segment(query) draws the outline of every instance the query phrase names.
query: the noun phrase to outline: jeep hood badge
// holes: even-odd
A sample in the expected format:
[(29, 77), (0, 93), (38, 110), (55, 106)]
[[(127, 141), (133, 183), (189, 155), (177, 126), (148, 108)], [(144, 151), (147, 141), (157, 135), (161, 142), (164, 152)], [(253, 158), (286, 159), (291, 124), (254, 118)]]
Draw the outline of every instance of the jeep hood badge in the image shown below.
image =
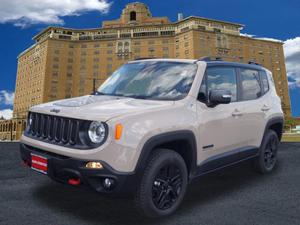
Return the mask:
[(56, 108), (52, 109), (51, 108), (50, 112), (59, 113), (61, 111), (58, 109), (54, 109)]

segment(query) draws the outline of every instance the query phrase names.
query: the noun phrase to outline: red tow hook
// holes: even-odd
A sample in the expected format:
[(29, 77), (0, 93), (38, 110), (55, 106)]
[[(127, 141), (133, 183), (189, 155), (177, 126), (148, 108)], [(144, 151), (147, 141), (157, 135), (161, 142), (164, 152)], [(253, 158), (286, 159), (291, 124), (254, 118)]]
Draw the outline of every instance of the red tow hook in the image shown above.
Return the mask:
[(81, 181), (78, 177), (78, 179), (72, 178), (68, 180), (68, 182), (70, 185), (74, 185), (75, 186), (80, 185)]

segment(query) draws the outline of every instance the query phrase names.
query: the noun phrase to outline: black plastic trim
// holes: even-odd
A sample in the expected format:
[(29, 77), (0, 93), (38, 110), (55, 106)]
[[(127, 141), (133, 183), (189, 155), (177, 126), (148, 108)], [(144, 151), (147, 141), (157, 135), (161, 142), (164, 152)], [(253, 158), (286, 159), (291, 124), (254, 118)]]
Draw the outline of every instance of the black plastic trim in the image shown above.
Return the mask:
[[(49, 130), (48, 132), (48, 136), (47, 137), (43, 137), (43, 135), (37, 135), (34, 133), (32, 133), (30, 128), (29, 127), (29, 122), (27, 121), (28, 126), (26, 128), (23, 134), (27, 137), (43, 142), (68, 148), (74, 149), (85, 150), (89, 150), (94, 149), (100, 146), (106, 142), (109, 132), (108, 126), (105, 122), (101, 122), (104, 124), (106, 131), (106, 135), (101, 143), (98, 144), (92, 143), (88, 135), (88, 130), (90, 125), (93, 121), (79, 119), (64, 117), (62, 116), (50, 115), (42, 113), (33, 112), (29, 112), (28, 116), (28, 120), (31, 113), (33, 113), (37, 115), (42, 115), (45, 117), (50, 117), (51, 119), (66, 120), (73, 120), (73, 122), (78, 124), (77, 129), (70, 134), (69, 140), (67, 143), (64, 139), (63, 135), (61, 135), (62, 137), (59, 142), (58, 140), (56, 132), (54, 132), (53, 137), (51, 140), (49, 137), (49, 132), (53, 132), (53, 130), (57, 129), (57, 128)], [(74, 137), (72, 136), (73, 134), (74, 132)], [(74, 138), (74, 140), (71, 139)]]
[(209, 145), (204, 146), (201, 148), (205, 149), (214, 147), (214, 144), (211, 144)]
[(264, 70), (264, 67), (260, 66), (261, 65), (249, 64), (235, 62), (221, 61), (210, 61), (208, 62), (207, 63), (207, 67), (214, 66), (229, 66), (241, 68), (245, 68), (257, 70)]
[(191, 165), (186, 165), (190, 167), (190, 175), (195, 173), (196, 172), (197, 164), (197, 147), (196, 140), (195, 136), (193, 132), (189, 130), (182, 130), (180, 131), (176, 131), (164, 133), (151, 137), (144, 145), (140, 154), (137, 164), (135, 168), (136, 173), (137, 173), (141, 174), (144, 170), (145, 165), (147, 165), (147, 161), (152, 151), (158, 146), (174, 141), (187, 141), (189, 144), (191, 149), (186, 149), (187, 151), (191, 151), (191, 156), (192, 154), (191, 161)]
[(281, 124), (282, 128), (280, 136), (278, 137), (280, 142), (282, 135), (284, 127), (284, 118), (282, 117), (274, 117), (270, 119), (267, 123), (265, 128), (264, 135), (266, 134), (266, 133), (272, 125), (279, 124)]
[[(90, 188), (98, 192), (112, 196), (128, 196), (133, 195), (136, 191), (138, 181), (136, 174), (132, 172), (120, 172), (115, 170), (109, 165), (105, 162), (100, 160), (94, 160), (103, 164), (103, 169), (89, 169), (85, 167), (86, 163), (92, 160), (81, 160), (45, 151), (25, 144), (21, 144), (20, 149), (21, 159), (29, 166), (31, 166), (31, 153), (32, 153), (46, 157), (48, 161), (48, 176), (52, 179), (58, 182), (68, 184), (68, 179), (73, 178), (80, 179), (81, 183), (78, 187), (83, 187)], [(105, 189), (102, 184), (105, 178), (113, 178), (115, 181), (115, 186), (111, 189)]]
[(245, 147), (236, 149), (210, 157), (197, 166), (197, 172), (195, 176), (192, 178), (196, 178), (205, 174), (210, 173), (223, 168), (233, 165), (238, 163), (258, 156), (259, 149), (255, 147), (251, 146), (247, 146), (249, 147)]

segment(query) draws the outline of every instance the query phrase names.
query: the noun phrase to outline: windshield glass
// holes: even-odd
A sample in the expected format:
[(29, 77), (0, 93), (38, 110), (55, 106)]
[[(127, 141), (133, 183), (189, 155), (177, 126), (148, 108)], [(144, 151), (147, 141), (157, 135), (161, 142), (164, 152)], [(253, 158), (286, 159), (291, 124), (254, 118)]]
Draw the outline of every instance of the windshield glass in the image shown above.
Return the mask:
[(110, 76), (99, 88), (96, 95), (108, 95), (129, 97), (146, 99), (169, 100), (176, 100), (184, 98), (188, 94), (194, 79), (198, 65), (192, 63), (170, 62), (163, 61), (157, 62), (149, 61), (147, 62), (138, 62), (126, 64), (121, 67)]

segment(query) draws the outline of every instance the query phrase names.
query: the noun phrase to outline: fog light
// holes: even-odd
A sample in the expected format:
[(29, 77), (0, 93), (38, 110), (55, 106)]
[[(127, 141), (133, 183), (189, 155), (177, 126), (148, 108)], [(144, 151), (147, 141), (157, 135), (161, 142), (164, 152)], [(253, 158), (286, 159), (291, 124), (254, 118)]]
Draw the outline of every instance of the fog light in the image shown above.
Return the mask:
[(103, 182), (103, 186), (107, 189), (108, 189), (113, 187), (115, 182), (113, 179), (109, 178), (105, 178)]
[(103, 167), (101, 163), (99, 162), (89, 162), (86, 164), (86, 168), (95, 169), (102, 169)]

